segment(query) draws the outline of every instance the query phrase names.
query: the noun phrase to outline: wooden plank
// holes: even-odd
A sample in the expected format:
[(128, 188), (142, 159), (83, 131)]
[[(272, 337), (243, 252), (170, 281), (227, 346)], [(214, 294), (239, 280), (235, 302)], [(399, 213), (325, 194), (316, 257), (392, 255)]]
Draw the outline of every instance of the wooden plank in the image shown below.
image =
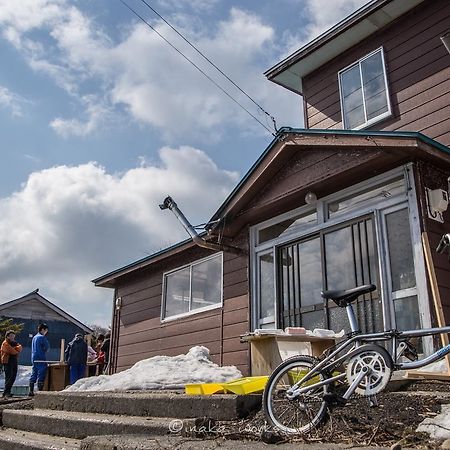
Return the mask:
[[(430, 283), (438, 326), (443, 328), (445, 325), (445, 318), (442, 305), (437, 281), (432, 258), (428, 236), (427, 232), (425, 230), (422, 234), (422, 243), (424, 251), (428, 275)], [(405, 375), (412, 376), (417, 375), (418, 372), (423, 376), (429, 379), (437, 375), (434, 373), (417, 371), (408, 371)], [(440, 336), (441, 342), (443, 347), (449, 345), (449, 338), (447, 333), (442, 333)], [(447, 368), (447, 372), (446, 376), (450, 379), (450, 358), (448, 354), (445, 357)], [(411, 375), (407, 374), (411, 372)]]
[(450, 373), (448, 374), (440, 372), (434, 372), (414, 371), (407, 371), (405, 374), (404, 378), (411, 379), (425, 380), (429, 379), (433, 380), (450, 381)]

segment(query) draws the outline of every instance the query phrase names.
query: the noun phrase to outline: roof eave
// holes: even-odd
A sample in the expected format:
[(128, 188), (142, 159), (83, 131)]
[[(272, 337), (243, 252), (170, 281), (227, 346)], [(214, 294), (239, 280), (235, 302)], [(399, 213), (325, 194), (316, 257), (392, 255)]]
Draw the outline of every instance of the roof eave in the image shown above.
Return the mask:
[(346, 50), (395, 20), (425, 0), (410, 0), (406, 2), (402, 0), (373, 0), (368, 3), (316, 38), (268, 70), (264, 74), (269, 80), (299, 94), (302, 94), (302, 79), (307, 75)]
[(97, 287), (115, 288), (117, 279), (134, 271), (148, 266), (173, 255), (174, 254), (192, 247), (196, 245), (190, 237), (189, 239), (182, 241), (160, 251), (134, 262), (96, 278), (90, 281)]

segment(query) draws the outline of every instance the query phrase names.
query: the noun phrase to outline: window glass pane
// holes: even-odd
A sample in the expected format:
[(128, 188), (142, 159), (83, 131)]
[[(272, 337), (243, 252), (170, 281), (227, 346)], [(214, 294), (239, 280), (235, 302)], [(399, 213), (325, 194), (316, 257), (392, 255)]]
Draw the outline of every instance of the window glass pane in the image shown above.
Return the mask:
[(190, 288), (190, 271), (189, 267), (167, 275), (166, 274), (165, 311), (164, 317), (176, 315), (188, 312), (189, 310)]
[[(323, 300), (320, 294), (322, 287), (322, 276), (320, 242), (320, 237), (311, 239), (290, 244), (280, 249), (279, 256), (279, 263), (281, 267), (280, 300), (279, 306), (280, 310), (280, 326), (283, 328), (289, 326), (303, 326), (303, 314), (310, 314), (319, 304), (322, 308)], [(325, 314), (321, 313), (321, 321)]]
[(320, 241), (319, 237), (314, 239), (300, 243), (298, 247), (299, 251), (300, 289), (301, 307), (324, 303), (321, 296), (322, 284), (321, 253), (320, 246)]
[(369, 121), (378, 117), (389, 111), (389, 107), (382, 55), (382, 50), (380, 50), (368, 57), (359, 61), (351, 67), (340, 74), (342, 113), (344, 121), (344, 127), (347, 129), (352, 129), (360, 127), (364, 125)]
[(274, 263), (273, 252), (259, 256), (260, 290), (260, 318), (273, 317), (275, 313), (274, 310)]
[(291, 218), (268, 227), (263, 229), (258, 232), (258, 243), (262, 243), (296, 231), (301, 227), (307, 224), (316, 223), (317, 221), (317, 212), (310, 213), (301, 215), (297, 215)]
[(222, 260), (221, 255), (192, 266), (192, 310), (209, 306), (221, 302)]
[(388, 108), (382, 58), (381, 51), (379, 51), (361, 62), (361, 69), (363, 81), (367, 120), (374, 118), (388, 111)]
[(391, 274), (392, 286), (392, 290), (396, 291), (412, 287), (416, 284), (415, 279), (413, 255), (412, 248), (408, 213), (408, 209), (406, 208), (386, 215), (386, 224)]
[(373, 201), (379, 201), (380, 198), (389, 198), (398, 195), (406, 195), (406, 190), (403, 176), (395, 181), (373, 188), (365, 192), (333, 202), (328, 204), (328, 214), (329, 218), (335, 217), (339, 215), (347, 212), (355, 208), (360, 207), (365, 204), (368, 204)]
[(327, 279), (327, 289), (332, 290), (340, 290), (349, 289), (356, 286), (355, 273), (355, 267), (353, 255), (352, 236), (352, 231), (350, 226), (325, 234), (326, 269)]
[(412, 330), (420, 328), (420, 318), (419, 314), (418, 301), (416, 296), (412, 296), (394, 300), (394, 304), (396, 320), (396, 328), (399, 330)]
[(347, 70), (340, 75), (342, 98), (343, 103), (342, 107), (345, 125), (345, 128), (352, 129), (357, 127), (365, 123), (365, 121), (361, 83), (359, 64), (356, 65)]
[(304, 313), (302, 315), (301, 322), (301, 326), (305, 328), (310, 330), (314, 330), (316, 328), (325, 328), (324, 311), (322, 310), (320, 311), (316, 311)]

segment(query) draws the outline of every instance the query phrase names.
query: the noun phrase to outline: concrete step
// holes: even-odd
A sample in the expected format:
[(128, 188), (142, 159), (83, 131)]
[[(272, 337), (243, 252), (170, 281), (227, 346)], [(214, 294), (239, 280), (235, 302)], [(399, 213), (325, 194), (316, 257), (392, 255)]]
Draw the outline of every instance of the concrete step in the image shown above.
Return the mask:
[(12, 429), (2, 429), (0, 433), (0, 449), (5, 450), (79, 450), (81, 441), (57, 436), (52, 436)]
[(66, 411), (55, 411), (44, 409), (37, 409), (33, 410), (4, 410), (3, 415), (3, 427), (37, 433), (48, 433), (52, 435), (76, 439), (82, 439), (88, 436), (94, 436), (110, 434), (118, 435), (125, 434), (143, 434), (151, 436), (164, 436), (180, 429), (174, 430), (172, 423), (180, 423), (187, 428), (195, 428), (195, 419), (187, 419), (183, 420), (166, 418), (148, 418), (132, 416), (122, 416), (107, 414), (85, 413)]
[(110, 392), (38, 392), (34, 399), (34, 405), (36, 409), (43, 409), (124, 415), (152, 417), (191, 418), (206, 417), (218, 420), (232, 420), (245, 417), (252, 411), (261, 407), (261, 395), (224, 395), (198, 396), (186, 395), (180, 392), (170, 391), (146, 391)]

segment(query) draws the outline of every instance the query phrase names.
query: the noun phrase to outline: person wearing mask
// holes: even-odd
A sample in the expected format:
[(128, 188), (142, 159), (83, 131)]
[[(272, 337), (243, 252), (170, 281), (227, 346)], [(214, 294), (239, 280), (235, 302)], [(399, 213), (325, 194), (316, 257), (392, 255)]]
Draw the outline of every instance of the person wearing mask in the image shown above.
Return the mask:
[(48, 365), (46, 361), (46, 354), (50, 347), (49, 341), (46, 336), (48, 332), (48, 327), (45, 323), (38, 325), (38, 333), (32, 338), (32, 360), (31, 358), (32, 366), (32, 372), (29, 381), (29, 396), (34, 396), (34, 386), (37, 380), (38, 388), (39, 390), (43, 390)]
[(15, 332), (12, 330), (8, 330), (5, 335), (5, 339), (1, 345), (0, 355), (4, 370), (5, 376), (5, 383), (3, 392), (2, 397), (7, 398), (12, 397), (11, 390), (16, 378), (17, 374), (18, 364), (18, 360), (17, 355), (21, 352), (22, 348), (20, 344), (15, 341)]
[(78, 380), (84, 377), (86, 369), (87, 360), (88, 354), (88, 346), (86, 342), (85, 342), (81, 333), (77, 333), (72, 341), (68, 345), (65, 351), (65, 356), (67, 364), (68, 362), (70, 373), (70, 384), (72, 385)]

